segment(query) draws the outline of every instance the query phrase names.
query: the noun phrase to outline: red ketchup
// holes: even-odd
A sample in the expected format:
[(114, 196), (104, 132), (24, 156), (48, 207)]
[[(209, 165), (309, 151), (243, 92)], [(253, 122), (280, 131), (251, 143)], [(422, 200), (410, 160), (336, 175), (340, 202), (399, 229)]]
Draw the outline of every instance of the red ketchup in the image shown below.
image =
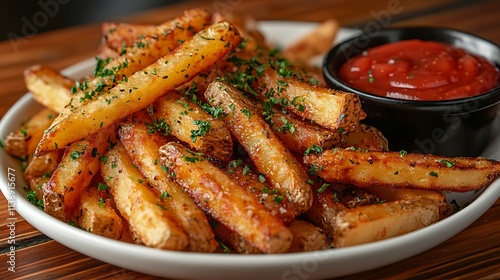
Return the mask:
[(378, 46), (348, 60), (341, 68), (340, 76), (343, 81), (360, 90), (378, 95), (400, 99), (423, 100), (429, 101), (448, 100), (468, 97), (481, 94), (499, 85), (499, 69), (490, 62), (481, 57), (469, 53), (463, 50), (438, 42), (415, 40), (407, 40)]

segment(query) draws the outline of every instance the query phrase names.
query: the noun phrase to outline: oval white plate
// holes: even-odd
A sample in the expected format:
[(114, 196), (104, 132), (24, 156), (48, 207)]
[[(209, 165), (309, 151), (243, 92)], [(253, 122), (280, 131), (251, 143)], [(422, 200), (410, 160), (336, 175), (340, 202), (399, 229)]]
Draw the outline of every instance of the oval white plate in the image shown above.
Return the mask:
[[(26, 191), (19, 162), (0, 150), (0, 168), (2, 172), (0, 176), (1, 190), (9, 201), (14, 201), (17, 212), (36, 228), (48, 236), (66, 246), (91, 257), (125, 268), (157, 276), (188, 279), (316, 279), (347, 275), (387, 265), (418, 254), (443, 242), (464, 229), (483, 214), (500, 197), (500, 180), (496, 181), (482, 192), (476, 193), (455, 194), (449, 199), (456, 199), (462, 205), (468, 205), (453, 216), (420, 230), (402, 236), (368, 244), (344, 248), (313, 252), (272, 255), (235, 255), (164, 251), (109, 239), (81, 230), (53, 218), (34, 206), (25, 199)], [(280, 45), (285, 45), (313, 28), (315, 23), (291, 22), (262, 22), (263, 33)], [(0, 124), (0, 137), (2, 138), (41, 108), (27, 93), (6, 114)], [(94, 65), (94, 59), (89, 59), (66, 69), (63, 73), (76, 79), (90, 72)], [(494, 131), (491, 143), (483, 155), (490, 158), (500, 159), (500, 120), (496, 119), (495, 125), (498, 129)], [(15, 189), (8, 189), (8, 168), (15, 169)], [(343, 40), (355, 34), (354, 30), (342, 29), (337, 39)]]

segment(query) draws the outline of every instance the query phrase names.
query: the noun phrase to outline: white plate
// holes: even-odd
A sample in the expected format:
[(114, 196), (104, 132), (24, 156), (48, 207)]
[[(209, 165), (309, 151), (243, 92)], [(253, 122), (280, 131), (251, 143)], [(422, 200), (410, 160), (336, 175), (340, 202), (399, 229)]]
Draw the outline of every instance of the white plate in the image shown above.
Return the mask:
[[(25, 183), (22, 179), (22, 174), (19, 162), (1, 150), (0, 174), (0, 186), (3, 193), (9, 201), (14, 201), (17, 212), (36, 228), (53, 239), (66, 246), (91, 257), (125, 268), (157, 276), (188, 279), (316, 279), (347, 275), (368, 270), (390, 264), (418, 254), (443, 242), (464, 229), (483, 214), (500, 197), (500, 180), (496, 181), (481, 193), (468, 193), (456, 195), (451, 199), (456, 199), (467, 206), (456, 214), (430, 226), (405, 235), (373, 243), (345, 248), (313, 252), (272, 255), (235, 255), (180, 252), (159, 250), (109, 239), (76, 228), (53, 218), (34, 206), (25, 199), (26, 193), (23, 189)], [(2, 139), (41, 107), (27, 93), (6, 114), (0, 124), (0, 135)], [(296, 22), (265, 22), (261, 24), (266, 35), (282, 45), (286, 44), (312, 28), (315, 24)], [(94, 59), (74, 65), (63, 72), (74, 78), (78, 78), (90, 72), (94, 64)], [(500, 159), (500, 130), (496, 129), (489, 146), (484, 155), (490, 158)], [(15, 168), (15, 191), (8, 188), (8, 168)], [(342, 40), (354, 34), (352, 30), (342, 28), (338, 39)], [(496, 119), (495, 127), (500, 128), (500, 120)]]

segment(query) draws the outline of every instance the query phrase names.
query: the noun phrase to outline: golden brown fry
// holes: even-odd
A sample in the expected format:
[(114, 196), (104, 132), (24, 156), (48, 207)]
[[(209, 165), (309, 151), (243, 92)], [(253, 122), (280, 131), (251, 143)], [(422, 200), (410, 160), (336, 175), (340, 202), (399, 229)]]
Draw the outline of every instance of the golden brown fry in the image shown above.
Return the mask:
[(264, 72), (263, 77), (258, 81), (261, 87), (258, 91), (261, 98), (267, 100), (270, 95), (279, 100), (283, 99), (287, 100), (287, 104), (286, 109), (301, 117), (312, 121), (319, 125), (334, 131), (343, 130), (341, 131), (349, 132), (357, 129), (359, 121), (365, 118), (365, 114), (362, 110), (360, 101), (358, 96), (352, 93), (337, 91), (323, 87), (315, 86), (305, 82), (300, 81), (295, 77), (283, 77), (278, 74), (276, 70), (268, 68)]
[(151, 25), (130, 24), (126, 23), (104, 22), (101, 26), (103, 36), (101, 44), (101, 48), (107, 48), (114, 52), (118, 55), (122, 48), (126, 47), (131, 45), (142, 36), (154, 32), (157, 26)]
[(377, 196), (369, 192), (364, 188), (359, 188), (353, 185), (333, 184), (328, 187), (334, 192), (334, 196), (336, 200), (343, 204), (348, 208), (354, 208), (359, 206), (375, 204), (382, 202)]
[(81, 196), (76, 212), (76, 222), (79, 227), (86, 231), (117, 240), (121, 238), (123, 230), (122, 218), (117, 214), (111, 203), (112, 198), (107, 190), (110, 187), (100, 182), (93, 182), (94, 184), (85, 189)]
[(332, 182), (351, 184), (361, 187), (376, 186), (405, 187), (432, 190), (461, 192), (482, 189), (498, 177), (500, 170), (500, 163), (496, 161), (482, 158), (470, 158), (462, 157), (450, 158), (433, 155), (415, 154), (399, 152), (378, 152), (349, 149), (335, 149), (326, 151), (320, 155), (312, 154), (304, 157), (305, 164), (316, 170), (318, 175), (327, 181)]
[(176, 224), (175, 219), (172, 214), (158, 197), (151, 189), (148, 182), (134, 166), (134, 165), (120, 141), (114, 147), (107, 152), (108, 162), (101, 162), (101, 175), (106, 181), (115, 200), (116, 206), (120, 213), (128, 222), (133, 236), (141, 243), (154, 248), (176, 250), (184, 250), (188, 246), (189, 240), (187, 234)]
[(11, 155), (22, 158), (28, 157), (33, 155), (36, 149), (38, 143), (42, 137), (45, 129), (49, 127), (53, 121), (56, 113), (49, 109), (43, 109), (38, 112), (23, 124), (22, 124), (20, 128), (8, 134), (3, 141), (5, 151)]
[(387, 140), (383, 134), (373, 126), (369, 126), (365, 124), (360, 124), (357, 130), (344, 134), (344, 142), (340, 147), (344, 148), (348, 148), (352, 147), (366, 150), (375, 151), (388, 151), (389, 149)]
[(222, 245), (220, 247), (223, 252), (226, 253), (230, 252), (230, 249), (226, 246), (229, 246), (238, 253), (243, 254), (262, 254), (262, 251), (254, 246), (240, 235), (232, 231), (228, 228), (214, 219), (212, 217), (210, 221), (212, 225), (213, 230), (217, 238)]
[(74, 143), (67, 147), (59, 164), (47, 183), (43, 185), (43, 196), (45, 212), (63, 221), (68, 221), (78, 205), (81, 194), (90, 183), (94, 175), (99, 172), (99, 157), (104, 154), (109, 144), (108, 140), (115, 127), (110, 127), (95, 134), (88, 136), (82, 140)]
[(234, 27), (229, 22), (220, 22), (196, 34), (192, 39), (185, 42), (176, 49), (142, 70), (131, 75), (126, 82), (117, 85), (107, 92), (94, 99), (88, 101), (83, 105), (72, 110), (66, 115), (60, 115), (58, 121), (54, 123), (44, 135), (37, 149), (37, 154), (42, 154), (58, 148), (62, 148), (84, 137), (90, 133), (95, 133), (101, 129), (110, 126), (116, 121), (151, 104), (155, 100), (166, 92), (174, 89), (199, 73), (229, 52), (240, 42), (241, 38)]
[(325, 235), (320, 228), (317, 227), (308, 222), (302, 220), (296, 219), (291, 223), (289, 227), (293, 235), (292, 244), (288, 252), (304, 252), (320, 250), (327, 249), (328, 247), (327, 243), (327, 239)]
[(215, 107), (221, 107), (224, 111), (226, 115), (224, 120), (229, 127), (233, 135), (246, 150), (257, 168), (277, 191), (285, 196), (284, 198), (293, 204), (296, 216), (308, 210), (312, 203), (312, 192), (310, 187), (307, 183), (308, 175), (303, 167), (283, 145), (269, 126), (260, 115), (254, 105), (237, 90), (235, 88), (220, 82), (213, 81), (205, 93), (205, 98)]
[(26, 86), (31, 93), (34, 99), (38, 102), (56, 113), (60, 113), (63, 109), (70, 101), (72, 97), (70, 90), (75, 84), (74, 80), (65, 77), (58, 72), (48, 67), (39, 65), (34, 65), (24, 70), (24, 78)]
[(312, 31), (288, 46), (282, 51), (281, 55), (294, 63), (306, 63), (314, 57), (318, 55), (322, 54), (332, 47), (332, 45), (339, 29), (339, 23), (334, 19), (330, 19), (323, 22)]
[(320, 147), (324, 149), (328, 149), (342, 143), (342, 136), (340, 133), (329, 130), (317, 125), (304, 120), (298, 117), (294, 114), (286, 114), (280, 111), (276, 111), (271, 116), (271, 126), (274, 130), (275, 133), (287, 148), (292, 151), (302, 154), (308, 149), (314, 146)]
[(34, 156), (27, 166), (24, 172), (24, 178), (28, 185), (31, 190), (35, 191), (38, 200), (43, 200), (43, 193), (42, 186), (47, 183), (55, 170), (56, 170), (63, 152), (59, 149), (58, 151), (54, 151), (41, 156)]
[(232, 178), (250, 194), (257, 198), (272, 214), (282, 219), (288, 225), (296, 216), (296, 212), (292, 203), (284, 198), (284, 195), (265, 182), (264, 177), (259, 176), (251, 171), (250, 170), (249, 166), (244, 166), (237, 160), (229, 162), (229, 166), (226, 169), (228, 175)]
[(429, 225), (439, 220), (439, 211), (437, 205), (433, 200), (425, 198), (421, 198), (416, 200), (401, 200), (379, 204), (358, 207), (346, 210), (338, 214), (336, 221), (336, 226), (335, 235), (333, 241), (335, 247), (344, 247), (367, 243), (389, 238), (404, 234), (421, 228)]
[(161, 147), (160, 152), (163, 164), (175, 173), (175, 181), (182, 185), (199, 206), (215, 219), (250, 242), (254, 246), (266, 253), (280, 253), (285, 252), (289, 249), (292, 237), (291, 233), (281, 220), (274, 216), (252, 196), (221, 170), (203, 158), (179, 144), (171, 142)]
[(194, 149), (222, 161), (228, 161), (232, 155), (233, 147), (231, 134), (229, 130), (222, 120), (216, 119), (192, 102), (176, 91), (172, 91), (159, 98), (153, 105), (154, 111), (152, 115), (156, 122), (163, 122), (169, 127), (169, 132), (178, 139), (184, 142)]
[(214, 252), (217, 248), (217, 243), (214, 238), (214, 235), (204, 212), (198, 207), (181, 186), (171, 180), (166, 172), (166, 168), (160, 162), (159, 150), (162, 145), (167, 143), (167, 139), (158, 132), (154, 132), (150, 130), (156, 128), (152, 120), (146, 112), (142, 111), (138, 111), (121, 122), (119, 127), (118, 134), (131, 159), (141, 173), (151, 184), (159, 197), (175, 218), (179, 226), (181, 226), (189, 236), (189, 251), (204, 252)]

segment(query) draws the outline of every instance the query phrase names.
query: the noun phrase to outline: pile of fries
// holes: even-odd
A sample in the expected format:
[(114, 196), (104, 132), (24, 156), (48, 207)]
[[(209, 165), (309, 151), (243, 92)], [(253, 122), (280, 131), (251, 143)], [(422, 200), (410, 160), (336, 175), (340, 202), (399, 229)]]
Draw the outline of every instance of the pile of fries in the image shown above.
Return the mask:
[(499, 176), (500, 162), (481, 158), (449, 158), (388, 150), (387, 140), (378, 130), (360, 122), (366, 117), (356, 94), (336, 91), (325, 87), (320, 71), (308, 63), (312, 58), (330, 47), (339, 26), (334, 20), (327, 21), (295, 44), (278, 51), (251, 23), (195, 9), (162, 24), (149, 26), (109, 23), (103, 25), (103, 42), (93, 75), (74, 81), (49, 68), (38, 65), (25, 70), (26, 85), (35, 99), (46, 107), (3, 140), (6, 151), (26, 161), (25, 178), (29, 186), (28, 199), (58, 219), (99, 235), (161, 249), (199, 252), (276, 253), (310, 251), (361, 244), (408, 233), (436, 222), (454, 212), (442, 191), (464, 192), (484, 188)]

